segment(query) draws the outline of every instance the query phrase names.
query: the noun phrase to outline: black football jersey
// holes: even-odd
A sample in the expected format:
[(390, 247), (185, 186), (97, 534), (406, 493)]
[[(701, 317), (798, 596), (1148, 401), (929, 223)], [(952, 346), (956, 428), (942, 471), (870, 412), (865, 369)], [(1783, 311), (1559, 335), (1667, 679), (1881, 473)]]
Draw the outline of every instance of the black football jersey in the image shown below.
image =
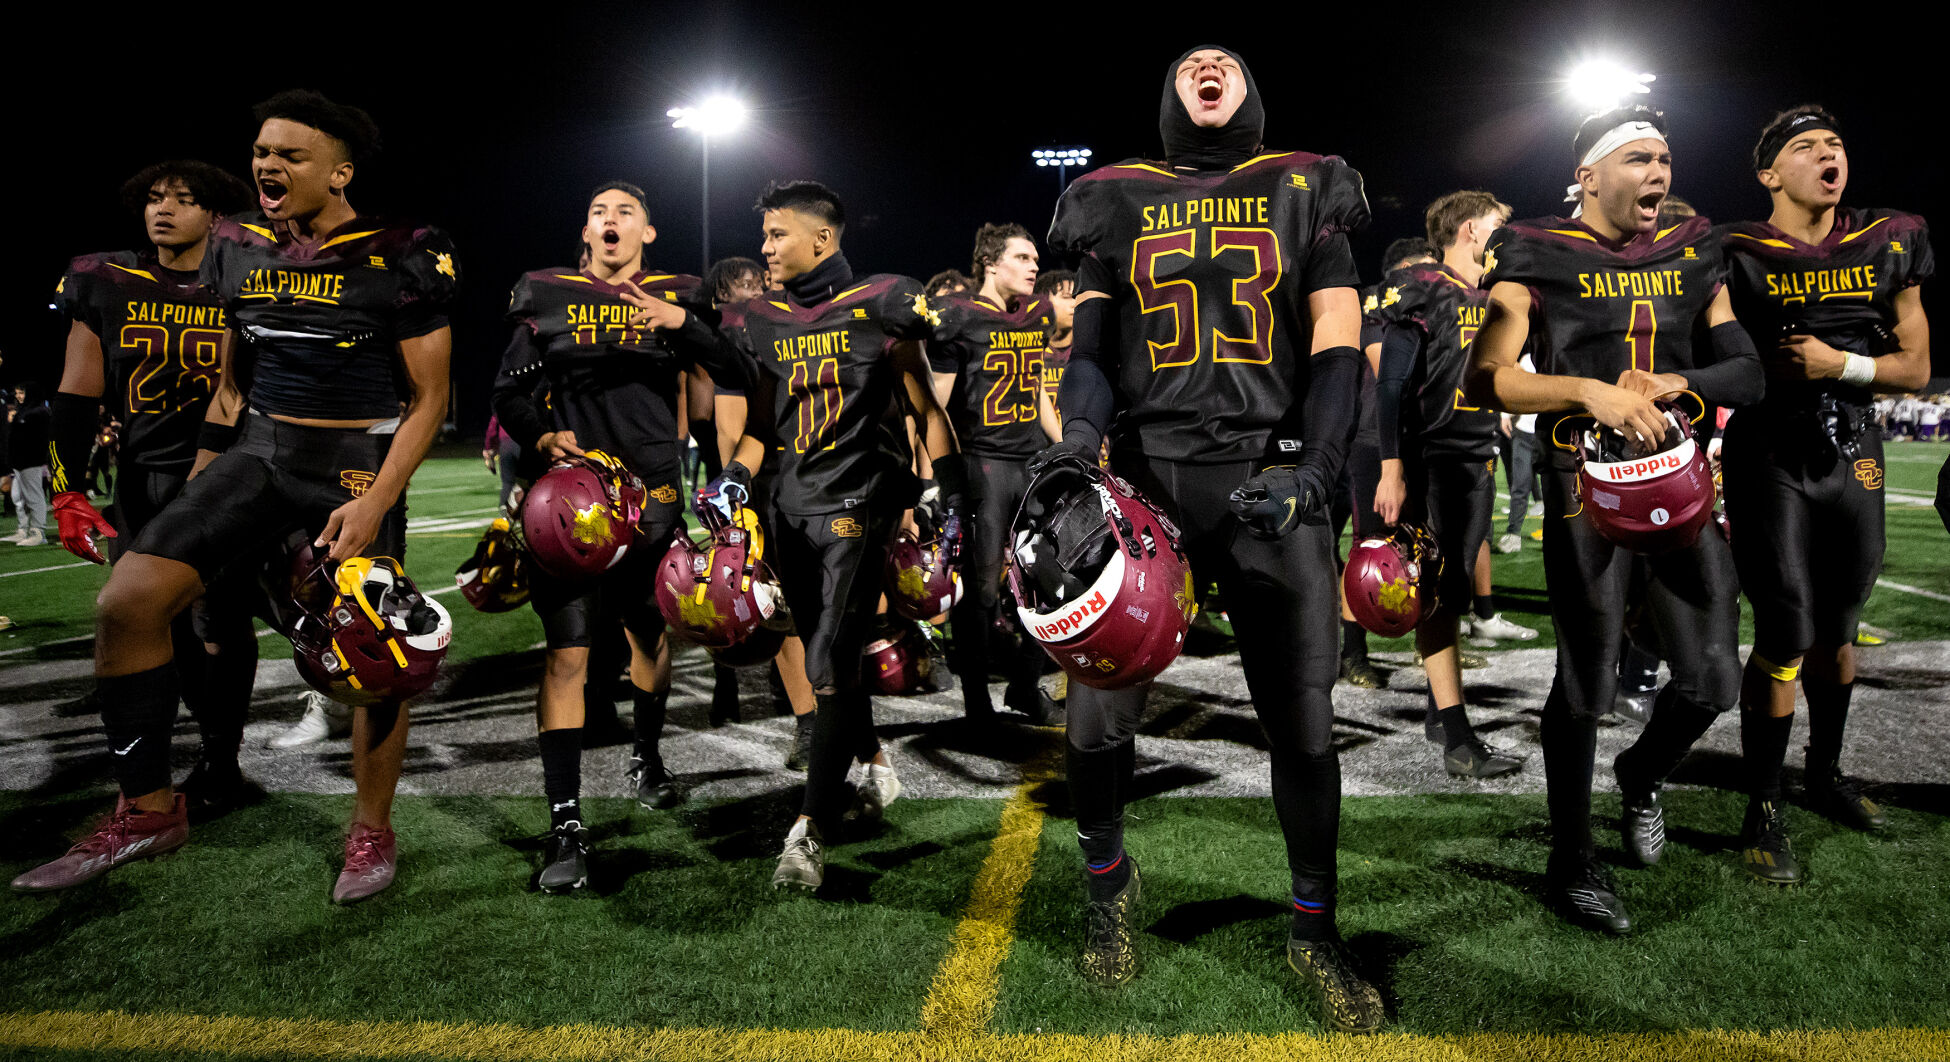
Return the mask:
[[(691, 366), (683, 345), (657, 331), (631, 329), (628, 322), (637, 309), (622, 298), (623, 288), (570, 267), (525, 273), (512, 290), (508, 317), (516, 327), (497, 385), (543, 370), (548, 380), (554, 428), (574, 431), (580, 449), (600, 449), (639, 474), (658, 501), (676, 501), (680, 452), (677, 410), (681, 371)], [(698, 323), (709, 307), (699, 277), (645, 270), (629, 278), (644, 293), (685, 307), (692, 315), (684, 331), (709, 327)]]
[(219, 298), (201, 286), (197, 272), (167, 270), (160, 265), (154, 253), (126, 251), (75, 258), (57, 289), (57, 303), (68, 319), (83, 324), (99, 338), (103, 354), (104, 404), (123, 422), (121, 463), (184, 474), (195, 461), (198, 433), (220, 377), (219, 356), (227, 319)]
[(1214, 463), (1261, 457), (1271, 431), (1304, 396), (1310, 377), (1311, 320), (1306, 297), (1315, 290), (1359, 285), (1346, 237), (1366, 224), (1368, 211), (1359, 174), (1338, 157), (1292, 152), (1262, 155), (1228, 171), (1174, 171), (1158, 163), (1135, 160), (1097, 169), (1074, 180), (1059, 202), (1048, 241), (1058, 253), (1095, 259), (1085, 284), (1109, 285), (1118, 310), (1121, 346), (1115, 384), (1121, 393), (1113, 445), (1169, 460)]
[(1385, 279), (1375, 312), (1388, 325), (1413, 327), (1423, 333), (1422, 355), (1405, 388), (1402, 427), (1404, 438), (1420, 437), (1422, 453), (1486, 458), (1496, 451), (1497, 412), (1464, 403), (1462, 384), (1468, 358), (1467, 348), (1484, 320), (1488, 304), (1488, 291), (1472, 287), (1444, 264), (1417, 264), (1393, 272)]
[(932, 370), (957, 376), (947, 407), (963, 452), (1009, 459), (1026, 459), (1051, 443), (1039, 422), (1039, 402), (1049, 335), (1055, 324), (1046, 296), (1033, 295), (1017, 300), (1013, 308), (1003, 308), (980, 296), (953, 296), (935, 301), (941, 320), (928, 347)]
[[(1727, 260), (1730, 295), (1734, 311), (1759, 348), (1763, 362), (1778, 355), (1778, 341), (1791, 329), (1814, 335), (1835, 348), (1866, 356), (1877, 356), (1890, 350), (1880, 332), (1892, 332), (1896, 319), (1894, 300), (1899, 291), (1922, 283), (1933, 275), (1934, 261), (1925, 220), (1916, 215), (1881, 209), (1840, 210), (1833, 229), (1819, 245), (1808, 245), (1763, 222), (1737, 222), (1719, 230)], [(1832, 380), (1794, 382), (1770, 379), (1763, 405), (1779, 408), (1811, 405), (1826, 390), (1862, 405), (1871, 399), (1868, 391)]]
[[(721, 308), (725, 336), (752, 358), (771, 385), (773, 430), (780, 447), (776, 506), (794, 515), (813, 515), (865, 505), (889, 476), (907, 470), (906, 443), (895, 434), (902, 422), (889, 414), (896, 407), (899, 372), (891, 350), (896, 341), (925, 341), (941, 323), (941, 314), (929, 303), (919, 282), (904, 276), (876, 275), (856, 278), (829, 299), (805, 306), (776, 293)], [(754, 407), (751, 417), (768, 415)]]
[[(1697, 365), (1694, 344), (1704, 342), (1706, 311), (1723, 282), (1725, 266), (1721, 248), (1706, 217), (1692, 217), (1619, 243), (1602, 238), (1580, 221), (1551, 217), (1511, 223), (1492, 235), (1486, 256), (1485, 290), (1505, 281), (1527, 286), (1532, 299), (1529, 345), (1538, 373), (1585, 377), (1612, 383), (1627, 369), (1684, 374)], [(1557, 423), (1570, 413), (1540, 413), (1536, 428), (1540, 440), (1550, 438)]]
[(444, 328), (460, 277), (452, 242), (439, 229), (357, 216), (315, 243), (292, 241), (286, 227), (258, 216), (218, 222), (203, 263), (202, 280), (220, 298), (241, 341), (234, 355), (249, 372), (248, 404), (259, 412), (301, 418), (355, 420), (398, 416), (409, 392), (396, 344)]

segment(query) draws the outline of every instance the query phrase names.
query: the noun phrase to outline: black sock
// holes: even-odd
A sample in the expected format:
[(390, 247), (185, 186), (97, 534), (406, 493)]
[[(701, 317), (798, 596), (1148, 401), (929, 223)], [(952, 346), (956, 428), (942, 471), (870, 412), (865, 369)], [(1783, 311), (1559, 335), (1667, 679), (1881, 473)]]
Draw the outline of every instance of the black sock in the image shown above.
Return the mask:
[(98, 703), (118, 785), (125, 797), (133, 798), (171, 786), (170, 739), (179, 699), (179, 676), (172, 662), (134, 674), (97, 678), (94, 699)]
[(822, 831), (831, 834), (837, 829), (848, 798), (848, 789), (845, 780), (858, 743), (855, 723), (850, 714), (859, 706), (848, 694), (815, 694), (817, 707), (813, 715), (813, 737), (801, 814), (811, 818)]
[(1368, 661), (1367, 631), (1358, 622), (1351, 620), (1342, 620), (1343, 629), (1341, 655), (1344, 659), (1362, 662)]
[(1492, 595), (1473, 595), (1473, 610), (1476, 618), (1486, 620), (1492, 618), (1495, 614)]
[(1316, 756), (1297, 749), (1275, 752), (1270, 770), (1275, 808), (1287, 850), (1291, 888), (1292, 913), (1291, 936), (1296, 939), (1316, 941), (1336, 939), (1335, 901), (1338, 835), (1340, 818), (1340, 773), (1337, 753), (1330, 747)]
[(1128, 739), (1119, 745), (1085, 752), (1065, 742), (1068, 783), (1077, 823), (1078, 842), (1085, 862), (1087, 891), (1091, 901), (1110, 901), (1130, 880), (1130, 863), (1123, 850), (1123, 804), (1128, 788), (1127, 778), (1134, 762), (1134, 739)]
[(647, 762), (661, 767), (662, 763), (659, 747), (661, 731), (664, 725), (667, 713), (668, 691), (651, 691), (634, 688), (634, 756)]
[(1653, 716), (1635, 743), (1621, 754), (1618, 760), (1621, 786), (1636, 790), (1627, 797), (1642, 796), (1647, 788), (1662, 784), (1717, 718), (1717, 713), (1681, 695), (1673, 684), (1667, 683), (1656, 698)]
[(544, 792), (550, 806), (551, 828), (557, 828), (568, 822), (581, 820), (579, 802), (582, 730), (578, 728), (559, 728), (539, 732), (537, 738), (544, 775)]
[(222, 632), (212, 632), (220, 651), (209, 655), (200, 644), (195, 648), (203, 663), (201, 703), (191, 705), (199, 730), (202, 746), (199, 761), (210, 769), (231, 774), (238, 774), (238, 757), (255, 679), (258, 659), (257, 642), (247, 616), (238, 616)]
[(1443, 728), (1445, 736), (1445, 751), (1451, 751), (1471, 743), (1476, 736), (1461, 703), (1453, 706), (1437, 710), (1436, 715)]
[(714, 663), (713, 705), (728, 705), (731, 710), (736, 711), (739, 697), (739, 683), (736, 669), (720, 664)]
[(771, 693), (773, 707), (775, 715), (785, 715), (794, 714), (789, 695), (784, 684), (779, 666), (775, 660), (768, 666), (768, 686)]
[(1292, 910), (1290, 937), (1295, 940), (1320, 941), (1336, 939), (1337, 935), (1334, 897), (1331, 889), (1320, 890), (1317, 883), (1302, 883), (1296, 880), (1290, 899)]
[(1806, 776), (1812, 781), (1825, 782), (1837, 771), (1851, 702), (1854, 683), (1833, 683), (1806, 678), (1804, 673), (1803, 689), (1808, 701), (1809, 741), (1806, 751)]
[(1540, 740), (1545, 764), (1549, 815), (1552, 829), (1552, 863), (1565, 858), (1583, 859), (1593, 852), (1590, 807), (1597, 725), (1595, 719), (1572, 714), (1567, 704), (1557, 703), (1555, 691), (1546, 704), (1540, 728)]
[(1793, 716), (1772, 717), (1763, 711), (1743, 710), (1741, 714), (1741, 744), (1748, 791), (1756, 800), (1780, 802), (1782, 798), (1782, 769), (1792, 730)]

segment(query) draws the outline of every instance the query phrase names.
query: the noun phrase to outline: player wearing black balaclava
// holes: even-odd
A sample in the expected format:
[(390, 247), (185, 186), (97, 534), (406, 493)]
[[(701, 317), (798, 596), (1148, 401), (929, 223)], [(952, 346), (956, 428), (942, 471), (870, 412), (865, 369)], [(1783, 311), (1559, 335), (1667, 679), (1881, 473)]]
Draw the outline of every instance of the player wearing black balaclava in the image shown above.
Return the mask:
[[(1359, 175), (1337, 157), (1261, 150), (1264, 105), (1244, 62), (1230, 49), (1199, 46), (1169, 68), (1159, 111), (1166, 161), (1129, 160), (1078, 177), (1060, 202), (1048, 241), (1054, 251), (1080, 260), (1074, 346), (1059, 396), (1065, 439), (1031, 461), (1031, 474), (1055, 460), (1095, 457), (1108, 433), (1111, 466), (1175, 519), (1198, 580), (1216, 580), (1230, 611), (1255, 709), (1270, 739), (1273, 798), (1289, 853), (1292, 919), (1288, 958), (1322, 1000), (1325, 1022), (1342, 1031), (1373, 1031), (1382, 1019), (1379, 997), (1356, 973), (1336, 931), (1334, 914), (1340, 789), (1330, 691), (1337, 675), (1336, 574), (1325, 508), (1342, 463), (1357, 403), (1360, 312), (1348, 236), (1369, 218)], [(1069, 698), (1068, 766), (1089, 895), (1084, 973), (1097, 983), (1120, 984), (1137, 970), (1134, 920), (1140, 876), (1123, 843), (1123, 807), (1133, 794), (1134, 741), (1149, 684), (1111, 692), (1075, 685)]]

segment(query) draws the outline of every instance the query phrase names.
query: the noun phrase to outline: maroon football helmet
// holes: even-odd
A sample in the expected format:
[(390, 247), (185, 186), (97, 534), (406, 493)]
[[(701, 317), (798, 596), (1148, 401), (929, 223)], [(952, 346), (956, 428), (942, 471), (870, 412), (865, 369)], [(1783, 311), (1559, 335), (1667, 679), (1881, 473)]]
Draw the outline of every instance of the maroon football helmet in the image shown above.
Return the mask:
[(1058, 460), (1045, 467), (1031, 482), (1012, 526), (1007, 579), (1023, 626), (1076, 681), (1100, 689), (1124, 689), (1153, 679), (1177, 657), (1196, 604), (1189, 565), (1180, 547), (1178, 529), (1128, 482), (1081, 459)]
[(1435, 537), (1419, 524), (1399, 524), (1388, 527), (1380, 536), (1359, 541), (1350, 548), (1343, 575), (1343, 590), (1349, 610), (1365, 630), (1386, 637), (1400, 637), (1414, 630), (1431, 606), (1438, 587), (1443, 560)]
[(949, 549), (945, 540), (939, 536), (924, 543), (903, 527), (888, 551), (885, 566), (885, 589), (891, 609), (907, 618), (930, 623), (952, 609), (961, 599), (963, 591), (958, 565), (949, 561)]
[(1690, 547), (1713, 515), (1717, 494), (1710, 468), (1694, 437), (1689, 417), (1674, 405), (1663, 401), (1656, 403), (1670, 425), (1665, 437), (1651, 453), (1637, 455), (1618, 433), (1601, 427), (1585, 432), (1580, 446), (1578, 484), (1582, 515), (1599, 534), (1612, 543), (1640, 553), (1657, 554)]
[(584, 455), (559, 460), (535, 482), (523, 499), (521, 507), (522, 538), (529, 555), (546, 574), (565, 580), (587, 580), (621, 561), (634, 537), (645, 491), (640, 480), (623, 465), (597, 450)]
[(495, 613), (510, 611), (524, 604), (531, 595), (518, 535), (508, 518), (502, 517), (492, 521), (472, 555), (457, 568), (454, 578), (462, 594), (473, 607), (482, 612)]
[(952, 681), (947, 665), (929, 634), (924, 622), (899, 619), (890, 615), (882, 617), (874, 635), (863, 650), (864, 679), (870, 689), (880, 694), (900, 696), (939, 692), (948, 688)]
[(394, 559), (354, 557), (340, 563), (331, 575), (324, 564), (312, 569), (297, 597), (297, 620), (290, 634), (298, 672), (312, 688), (341, 703), (360, 707), (402, 701), (428, 689), (436, 676), (452, 637), (452, 620), (439, 603), (423, 596)]
[(764, 538), (751, 509), (739, 509), (734, 523), (719, 527), (703, 545), (694, 544), (680, 528), (657, 568), (654, 588), (659, 609), (673, 632), (709, 650), (723, 650), (742, 643), (780, 608), (782, 598), (777, 584), (763, 564)]

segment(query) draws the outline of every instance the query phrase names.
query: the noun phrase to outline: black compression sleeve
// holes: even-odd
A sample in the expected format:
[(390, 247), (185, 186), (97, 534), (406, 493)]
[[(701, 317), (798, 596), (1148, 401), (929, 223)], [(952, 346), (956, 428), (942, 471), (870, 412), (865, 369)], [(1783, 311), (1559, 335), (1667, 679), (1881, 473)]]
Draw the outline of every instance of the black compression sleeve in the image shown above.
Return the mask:
[(534, 348), (534, 333), (525, 324), (517, 324), (493, 387), (492, 404), (504, 430), (525, 449), (535, 450), (538, 440), (550, 430), (535, 398), (536, 373), (542, 368), (541, 353)]
[(1738, 322), (1730, 321), (1710, 329), (1713, 364), (1681, 372), (1694, 392), (1709, 406), (1741, 407), (1759, 401), (1765, 389), (1764, 374), (1754, 342)]
[(1331, 485), (1337, 480), (1345, 460), (1356, 419), (1360, 384), (1360, 353), (1350, 346), (1339, 346), (1313, 354), (1309, 360), (1311, 379), (1304, 403), (1305, 443), (1299, 464), (1315, 472), (1323, 485)]
[(1375, 395), (1379, 450), (1382, 459), (1398, 459), (1400, 455), (1400, 425), (1403, 388), (1411, 375), (1423, 345), (1423, 334), (1419, 328), (1399, 323), (1390, 323), (1386, 328), (1382, 344), (1380, 372), (1377, 376)]
[(1115, 410), (1115, 395), (1109, 378), (1116, 365), (1115, 324), (1111, 298), (1093, 298), (1078, 303), (1075, 312), (1070, 360), (1059, 389), (1057, 403), (1063, 418), (1065, 440), (1080, 442), (1093, 449), (1099, 445)]
[(87, 468), (95, 433), (100, 426), (99, 411), (102, 399), (57, 391), (50, 403), (50, 431), (49, 452), (52, 480), (52, 492), (58, 494), (78, 489), (79, 478)]

